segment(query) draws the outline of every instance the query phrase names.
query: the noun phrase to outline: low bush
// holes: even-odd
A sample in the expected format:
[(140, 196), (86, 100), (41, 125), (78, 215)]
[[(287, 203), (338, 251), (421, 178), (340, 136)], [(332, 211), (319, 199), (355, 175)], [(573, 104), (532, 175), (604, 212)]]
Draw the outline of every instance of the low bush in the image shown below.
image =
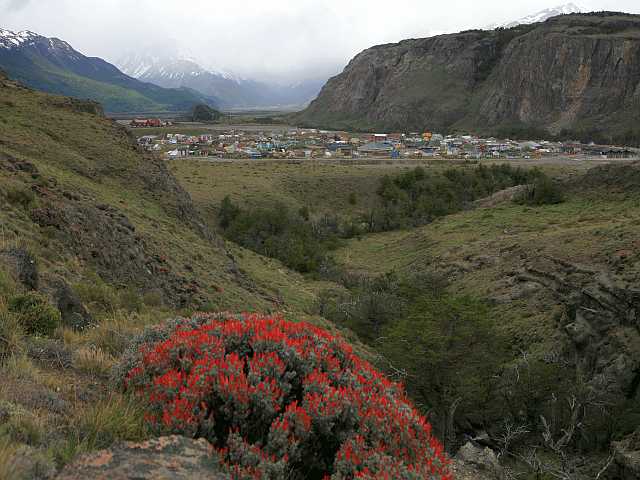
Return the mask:
[(36, 197), (34, 193), (28, 186), (20, 185), (13, 186), (9, 186), (7, 189), (5, 194), (8, 202), (13, 205), (19, 206), (25, 208), (32, 206), (36, 202)]
[(442, 445), (431, 435), (431, 426), (408, 401), (401, 386), (388, 380), (368, 363), (360, 359), (342, 339), (309, 324), (288, 322), (281, 318), (249, 315), (241, 317), (199, 314), (192, 319), (175, 322), (173, 332), (158, 331), (156, 343), (143, 344), (138, 350), (138, 358), (124, 380), (125, 390), (134, 392), (148, 403), (147, 421), (157, 431), (206, 438), (214, 445), (221, 460), (237, 478), (342, 479), (358, 478), (451, 479)]
[(547, 176), (541, 176), (525, 188), (522, 193), (515, 198), (515, 202), (521, 204), (534, 206), (558, 204), (564, 201), (564, 194), (560, 186)]
[(52, 334), (61, 323), (61, 314), (43, 295), (33, 292), (17, 295), (10, 298), (8, 303), (9, 311), (17, 316), (19, 322), (27, 334), (32, 335), (48, 336)]

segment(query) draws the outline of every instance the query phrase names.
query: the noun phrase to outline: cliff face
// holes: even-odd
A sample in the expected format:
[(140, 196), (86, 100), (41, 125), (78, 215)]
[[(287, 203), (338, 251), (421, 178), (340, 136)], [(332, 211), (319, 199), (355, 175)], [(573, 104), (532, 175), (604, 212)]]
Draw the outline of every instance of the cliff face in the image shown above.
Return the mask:
[(465, 32), (374, 47), (356, 56), (342, 73), (329, 81), (316, 101), (298, 116), (299, 121), (311, 125), (361, 129), (414, 130), (445, 130), (458, 128), (489, 132), (505, 128), (543, 128), (553, 133), (563, 130), (577, 131), (596, 128), (608, 132), (629, 127), (628, 123), (640, 117), (640, 16), (605, 13), (556, 17), (544, 23), (522, 26), (507, 30)]

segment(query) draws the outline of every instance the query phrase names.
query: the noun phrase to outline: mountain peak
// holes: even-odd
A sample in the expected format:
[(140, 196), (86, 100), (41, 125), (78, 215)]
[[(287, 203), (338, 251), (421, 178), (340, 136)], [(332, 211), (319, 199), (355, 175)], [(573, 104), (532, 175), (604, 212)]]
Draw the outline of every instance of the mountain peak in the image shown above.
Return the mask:
[(19, 47), (25, 43), (32, 41), (41, 36), (35, 33), (28, 30), (17, 32), (12, 31), (0, 28), (0, 48), (10, 49), (14, 48)]
[(517, 26), (543, 22), (551, 18), (562, 15), (567, 15), (577, 13), (585, 13), (586, 10), (572, 2), (554, 7), (544, 9), (534, 14), (528, 15), (519, 19), (518, 20), (501, 24), (494, 24), (489, 27), (490, 29), (501, 28), (512, 28)]

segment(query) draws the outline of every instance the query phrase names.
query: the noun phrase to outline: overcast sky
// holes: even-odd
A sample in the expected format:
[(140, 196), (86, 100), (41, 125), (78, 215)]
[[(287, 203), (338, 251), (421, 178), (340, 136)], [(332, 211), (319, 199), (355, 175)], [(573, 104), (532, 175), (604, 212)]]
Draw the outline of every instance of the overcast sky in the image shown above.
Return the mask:
[[(336, 73), (358, 52), (372, 45), (490, 25), (514, 20), (546, 8), (564, 4), (565, 0), (327, 0), (19, 0), (0, 0), (0, 27), (16, 30), (28, 29), (47, 36), (56, 36), (69, 42), (77, 49), (88, 56), (100, 56), (114, 63), (127, 52), (155, 45), (173, 45), (189, 53), (207, 66), (229, 71), (245, 77), (300, 79)], [(640, 13), (640, 0), (575, 0), (576, 4), (588, 10), (612, 10)]]

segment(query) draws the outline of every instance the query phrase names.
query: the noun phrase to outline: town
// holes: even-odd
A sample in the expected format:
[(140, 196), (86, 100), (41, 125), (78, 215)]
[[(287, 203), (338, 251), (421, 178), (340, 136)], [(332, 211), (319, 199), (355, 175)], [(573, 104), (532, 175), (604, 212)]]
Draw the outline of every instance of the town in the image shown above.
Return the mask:
[[(367, 158), (412, 159), (426, 158), (489, 159), (525, 159), (549, 156), (580, 156), (620, 159), (634, 158), (638, 156), (638, 148), (590, 144), (584, 144), (577, 141), (563, 142), (482, 138), (472, 135), (445, 135), (431, 132), (360, 134), (340, 131), (271, 126), (247, 128), (240, 126), (219, 127), (216, 131), (203, 127), (203, 133), (194, 134), (180, 133), (163, 133), (143, 135), (138, 138), (140, 148), (158, 153), (170, 159), (185, 157), (206, 157), (210, 159), (348, 159)], [(135, 120), (131, 126), (172, 127), (172, 123), (162, 123), (158, 120)]]

